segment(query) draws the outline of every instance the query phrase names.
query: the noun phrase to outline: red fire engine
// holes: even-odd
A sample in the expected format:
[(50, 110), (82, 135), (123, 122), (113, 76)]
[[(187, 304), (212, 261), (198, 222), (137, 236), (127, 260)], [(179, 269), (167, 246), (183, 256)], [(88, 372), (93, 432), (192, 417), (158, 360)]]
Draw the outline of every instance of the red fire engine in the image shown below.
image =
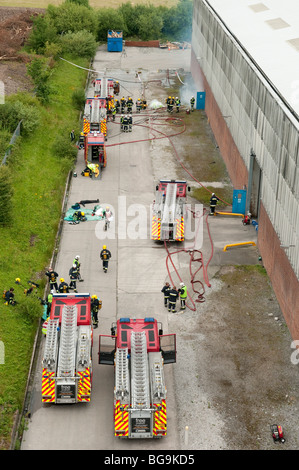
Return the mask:
[(89, 294), (83, 294), (53, 294), (50, 316), (47, 327), (46, 338), (42, 363), (42, 403), (55, 404), (61, 403), (65, 404), (67, 403), (90, 402), (91, 398), (92, 372), (92, 356), (93, 334), (91, 310), (91, 298)]
[(99, 335), (99, 364), (114, 365), (115, 382), (114, 387), (114, 422), (115, 436), (123, 438), (160, 438), (167, 434), (166, 389), (164, 375), (164, 364), (176, 363), (176, 334), (163, 335), (162, 325), (153, 318), (149, 317), (142, 319), (121, 318), (111, 327), (111, 335)]

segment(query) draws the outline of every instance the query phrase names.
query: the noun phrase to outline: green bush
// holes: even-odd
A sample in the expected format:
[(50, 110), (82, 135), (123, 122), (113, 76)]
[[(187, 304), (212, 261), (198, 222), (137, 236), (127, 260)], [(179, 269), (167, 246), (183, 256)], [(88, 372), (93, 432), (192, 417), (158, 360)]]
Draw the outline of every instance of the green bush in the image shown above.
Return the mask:
[(21, 315), (22, 321), (30, 323), (34, 322), (42, 316), (42, 307), (40, 301), (36, 295), (36, 294), (32, 293), (32, 294), (22, 297), (18, 297), (21, 299), (17, 301), (19, 302), (18, 310), (18, 313)]
[(80, 111), (84, 108), (85, 103), (86, 99), (85, 94), (85, 90), (82, 88), (75, 90), (72, 95), (72, 102), (75, 108)]
[(17, 126), (20, 120), (22, 120), (22, 135), (28, 135), (35, 130), (39, 123), (40, 117), (39, 111), (34, 101), (35, 100), (31, 101), (26, 98), (26, 93), (23, 97), (21, 94), (15, 94), (17, 95), (10, 96), (5, 104), (0, 107), (0, 129), (6, 130), (12, 134)]
[(46, 14), (47, 15), (40, 15), (35, 18), (33, 22), (33, 27), (27, 43), (28, 43), (30, 50), (40, 54), (44, 53), (46, 45), (46, 43), (52, 43), (57, 41), (57, 30), (53, 20), (50, 16)]
[(97, 48), (97, 44), (94, 35), (86, 30), (75, 32), (69, 32), (65, 34), (61, 37), (60, 42), (62, 48), (62, 52), (65, 54), (78, 55), (82, 57), (90, 57), (94, 56)]
[(120, 10), (115, 9), (111, 8), (103, 8), (98, 11), (97, 17), (98, 19), (97, 40), (102, 41), (107, 41), (107, 34), (108, 30), (123, 31), (123, 35), (126, 35), (127, 29), (126, 23), (122, 14)]
[(61, 159), (67, 159), (69, 160), (74, 161), (77, 155), (78, 150), (75, 144), (73, 144), (70, 140), (69, 133), (68, 132), (61, 134), (57, 135), (52, 148), (54, 154)]
[(62, 47), (60, 44), (53, 42), (46, 41), (44, 52), (45, 57), (52, 57), (55, 59), (56, 59), (61, 55), (62, 51)]
[(27, 71), (33, 80), (35, 86), (34, 90), (36, 94), (36, 96), (40, 99), (42, 103), (48, 103), (50, 95), (53, 91), (49, 83), (49, 80), (51, 75), (51, 71), (48, 65), (48, 62), (42, 58), (34, 58), (31, 63), (27, 64)]
[(50, 19), (54, 24), (58, 34), (65, 34), (69, 32), (76, 32), (80, 31), (85, 30), (96, 35), (97, 25), (97, 19), (95, 14), (93, 10), (85, 6), (81, 5), (71, 2), (66, 2), (57, 7), (49, 4), (47, 11)]

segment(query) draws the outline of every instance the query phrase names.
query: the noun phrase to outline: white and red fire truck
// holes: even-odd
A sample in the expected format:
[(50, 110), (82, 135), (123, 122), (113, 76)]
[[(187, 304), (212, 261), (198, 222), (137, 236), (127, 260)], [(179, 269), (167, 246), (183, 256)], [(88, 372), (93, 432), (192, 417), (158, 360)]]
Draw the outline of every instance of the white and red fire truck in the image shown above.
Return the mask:
[(184, 241), (185, 224), (185, 220), (187, 216), (186, 204), (187, 200), (187, 193), (190, 189), (187, 185), (187, 181), (177, 180), (160, 180), (159, 184), (156, 187), (156, 193), (153, 205), (151, 239), (158, 241)]
[(44, 352), (42, 362), (42, 403), (47, 404), (90, 402), (91, 398), (92, 376), (92, 355), (93, 335), (90, 294), (53, 294), (50, 316), (47, 326)]
[(111, 335), (99, 335), (99, 364), (114, 365), (115, 382), (114, 387), (114, 424), (115, 436), (122, 438), (160, 438), (167, 435), (167, 414), (166, 405), (167, 393), (164, 375), (164, 364), (176, 363), (176, 334), (163, 335), (162, 325), (153, 318), (149, 317), (142, 319), (121, 318), (111, 327)]

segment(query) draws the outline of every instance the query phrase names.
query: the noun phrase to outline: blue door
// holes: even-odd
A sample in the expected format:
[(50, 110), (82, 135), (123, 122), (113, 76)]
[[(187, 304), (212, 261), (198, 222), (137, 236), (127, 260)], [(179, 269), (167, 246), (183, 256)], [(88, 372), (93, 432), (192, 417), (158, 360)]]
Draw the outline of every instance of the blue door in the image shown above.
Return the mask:
[(245, 214), (246, 206), (246, 201), (247, 191), (245, 190), (235, 190), (237, 189), (233, 190), (233, 197), (232, 212), (235, 213)]
[(196, 109), (205, 109), (205, 92), (197, 92), (196, 107)]

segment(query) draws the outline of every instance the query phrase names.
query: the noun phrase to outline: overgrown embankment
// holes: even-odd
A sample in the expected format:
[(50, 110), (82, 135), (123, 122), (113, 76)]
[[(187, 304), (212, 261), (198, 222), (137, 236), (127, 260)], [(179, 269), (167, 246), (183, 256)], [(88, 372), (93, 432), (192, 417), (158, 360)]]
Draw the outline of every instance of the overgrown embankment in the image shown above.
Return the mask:
[[(43, 296), (43, 291), (46, 281), (44, 273), (51, 257), (61, 212), (61, 205), (68, 173), (73, 165), (76, 154), (76, 147), (66, 156), (60, 153), (63, 145), (69, 150), (69, 135), (72, 128), (79, 129), (79, 111), (73, 104), (74, 91), (85, 88), (86, 71), (73, 67), (64, 61), (57, 61), (51, 72), (50, 82), (52, 95), (48, 104), (44, 105), (35, 97), (22, 94), (11, 97), (7, 104), (17, 102), (29, 109), (34, 117), (34, 128), (19, 139), (9, 158), (7, 168), (13, 193), (11, 201), (12, 207), (7, 215), (10, 221), (6, 226), (5, 219), (0, 229), (1, 256), (0, 261), (0, 285), (2, 290), (13, 287), (17, 306), (6, 306), (3, 300), (0, 304), (0, 340), (4, 350), (4, 364), (0, 364), (0, 449), (9, 449), (11, 432), (16, 411), (21, 410), (31, 357), (33, 343), (39, 318), (42, 314), (42, 306), (38, 298)], [(28, 296), (24, 293), (24, 289), (28, 289), (30, 280), (37, 282), (41, 286)], [(72, 61), (83, 67), (88, 67), (88, 59), (71, 57)], [(21, 285), (14, 282), (16, 278), (21, 278)]]

